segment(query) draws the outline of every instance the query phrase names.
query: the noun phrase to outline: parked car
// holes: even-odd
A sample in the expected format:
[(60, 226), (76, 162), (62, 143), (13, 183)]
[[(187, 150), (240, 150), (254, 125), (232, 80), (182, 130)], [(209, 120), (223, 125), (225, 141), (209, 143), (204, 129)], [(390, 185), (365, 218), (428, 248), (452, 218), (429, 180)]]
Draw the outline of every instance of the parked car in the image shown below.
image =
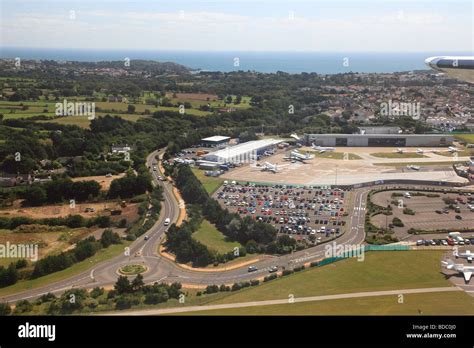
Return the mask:
[(248, 272), (254, 272), (258, 270), (259, 269), (255, 266), (249, 266), (248, 268)]

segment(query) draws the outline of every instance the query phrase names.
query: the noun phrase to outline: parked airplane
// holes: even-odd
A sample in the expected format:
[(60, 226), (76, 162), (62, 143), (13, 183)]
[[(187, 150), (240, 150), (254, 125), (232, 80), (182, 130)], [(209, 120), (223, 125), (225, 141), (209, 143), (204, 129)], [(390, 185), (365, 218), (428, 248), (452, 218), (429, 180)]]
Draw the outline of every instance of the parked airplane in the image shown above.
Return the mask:
[(466, 250), (466, 252), (459, 252), (456, 248), (453, 253), (453, 255), (457, 258), (466, 258), (468, 262), (472, 262), (474, 255), (470, 250)]
[(314, 158), (315, 157), (309, 154), (310, 153), (303, 154), (296, 150), (290, 152), (290, 155), (296, 159), (305, 160), (309, 160)]
[(451, 146), (449, 148), (448, 146), (448, 151), (454, 153), (452, 152), (457, 152), (461, 150), (455, 147)]
[(333, 151), (337, 149), (334, 147), (326, 147), (318, 146), (313, 143), (312, 144), (312, 148), (318, 151), (320, 152), (318, 153), (325, 153), (323, 152)]
[(451, 259), (446, 260), (448, 261), (442, 261), (442, 263), (448, 270), (452, 270), (453, 269), (458, 272), (463, 273), (464, 278), (466, 283), (470, 283), (469, 282), (474, 271), (474, 266), (467, 266), (462, 264), (458, 264), (454, 263)]
[(396, 152), (402, 154), (403, 154), (405, 150), (401, 148), (397, 148)]
[(273, 164), (268, 162), (265, 162), (263, 166), (261, 168), (262, 171), (269, 171), (275, 173), (279, 172), (278, 171), (278, 168), (277, 164)]
[(302, 154), (299, 152), (295, 150), (290, 152), (289, 156), (286, 156), (282, 159), (286, 161), (291, 161), (292, 163), (296, 163), (297, 161), (302, 163), (306, 163), (305, 161), (313, 158), (314, 157), (308, 154)]
[(290, 137), (291, 137), (298, 141), (302, 139), (295, 133), (291, 134)]

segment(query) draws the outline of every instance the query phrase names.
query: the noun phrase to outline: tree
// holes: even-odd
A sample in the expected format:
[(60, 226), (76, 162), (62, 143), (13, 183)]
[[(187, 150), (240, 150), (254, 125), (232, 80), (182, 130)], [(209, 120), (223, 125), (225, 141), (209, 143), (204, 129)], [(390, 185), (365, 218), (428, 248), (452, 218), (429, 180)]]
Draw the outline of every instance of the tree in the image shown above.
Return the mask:
[(45, 203), (47, 199), (47, 197), (45, 189), (39, 185), (33, 185), (25, 192), (24, 197), (25, 199), (24, 204), (32, 206), (39, 206)]
[(129, 293), (131, 290), (131, 285), (129, 279), (125, 276), (119, 276), (116, 283), (115, 282), (114, 288), (117, 292), (119, 294)]
[(1, 304), (0, 302), (0, 316), (5, 316), (11, 314), (11, 308), (9, 304), (7, 303), (2, 302)]
[(10, 265), (6, 268), (2, 266), (0, 266), (0, 287), (3, 287), (11, 285), (16, 283), (18, 279), (18, 272), (16, 268), (14, 263), (10, 263)]
[(168, 289), (168, 293), (170, 298), (173, 298), (178, 299), (181, 292), (180, 290), (182, 287), (181, 283), (177, 282), (173, 282)]
[(131, 287), (132, 291), (138, 291), (142, 289), (144, 285), (143, 278), (144, 277), (140, 274), (138, 274), (133, 281), (132, 280)]
[(250, 254), (259, 252), (258, 251), (258, 245), (254, 240), (250, 240), (246, 243), (245, 248), (245, 250)]
[(102, 245), (103, 248), (107, 248), (109, 246), (113, 244), (120, 244), (121, 242), (120, 238), (118, 234), (113, 232), (111, 229), (105, 229), (103, 233), (102, 234), (100, 241)]
[(16, 304), (14, 312), (17, 313), (24, 313), (29, 312), (33, 309), (33, 305), (27, 300), (21, 300), (16, 303)]
[(136, 108), (134, 105), (130, 104), (129, 104), (127, 108), (127, 111), (130, 113), (134, 113)]
[(126, 296), (121, 296), (116, 300), (116, 304), (115, 308), (119, 310), (127, 309), (131, 308), (131, 306), (139, 303), (139, 300), (129, 295), (124, 295)]
[(98, 298), (98, 297), (103, 295), (104, 293), (104, 288), (96, 287), (91, 290), (90, 295), (93, 298)]
[(148, 293), (145, 297), (144, 303), (148, 304), (155, 304), (165, 302), (169, 299), (169, 296), (167, 290), (162, 286), (160, 286), (156, 288), (156, 290), (152, 293)]

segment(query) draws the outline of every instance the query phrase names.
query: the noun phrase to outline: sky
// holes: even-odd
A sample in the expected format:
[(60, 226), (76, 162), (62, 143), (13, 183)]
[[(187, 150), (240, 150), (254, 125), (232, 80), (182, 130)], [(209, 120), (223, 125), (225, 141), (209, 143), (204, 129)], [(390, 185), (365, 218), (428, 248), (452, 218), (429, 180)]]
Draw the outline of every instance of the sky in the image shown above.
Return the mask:
[(0, 0), (0, 47), (69, 48), (108, 49), (131, 49), (211, 51), (264, 51), (387, 52), (426, 52), (430, 51), (461, 52), (474, 52), (474, 6), (472, 0), (364, 0), (295, 0), (216, 0), (212, 1), (188, 0), (79, 0)]

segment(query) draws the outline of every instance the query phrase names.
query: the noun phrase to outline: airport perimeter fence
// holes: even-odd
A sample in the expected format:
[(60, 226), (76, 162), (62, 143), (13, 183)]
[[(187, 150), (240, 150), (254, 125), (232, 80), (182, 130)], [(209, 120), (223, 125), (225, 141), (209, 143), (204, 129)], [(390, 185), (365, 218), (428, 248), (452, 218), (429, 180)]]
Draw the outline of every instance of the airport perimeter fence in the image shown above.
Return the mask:
[(361, 246), (357, 250), (353, 250), (342, 253), (338, 256), (325, 258), (317, 262), (317, 267), (326, 265), (342, 260), (353, 257), (358, 254), (360, 254), (360, 249), (363, 249), (363, 252), (374, 251), (407, 251), (412, 250), (411, 246), (407, 245), (364, 245), (366, 246)]

